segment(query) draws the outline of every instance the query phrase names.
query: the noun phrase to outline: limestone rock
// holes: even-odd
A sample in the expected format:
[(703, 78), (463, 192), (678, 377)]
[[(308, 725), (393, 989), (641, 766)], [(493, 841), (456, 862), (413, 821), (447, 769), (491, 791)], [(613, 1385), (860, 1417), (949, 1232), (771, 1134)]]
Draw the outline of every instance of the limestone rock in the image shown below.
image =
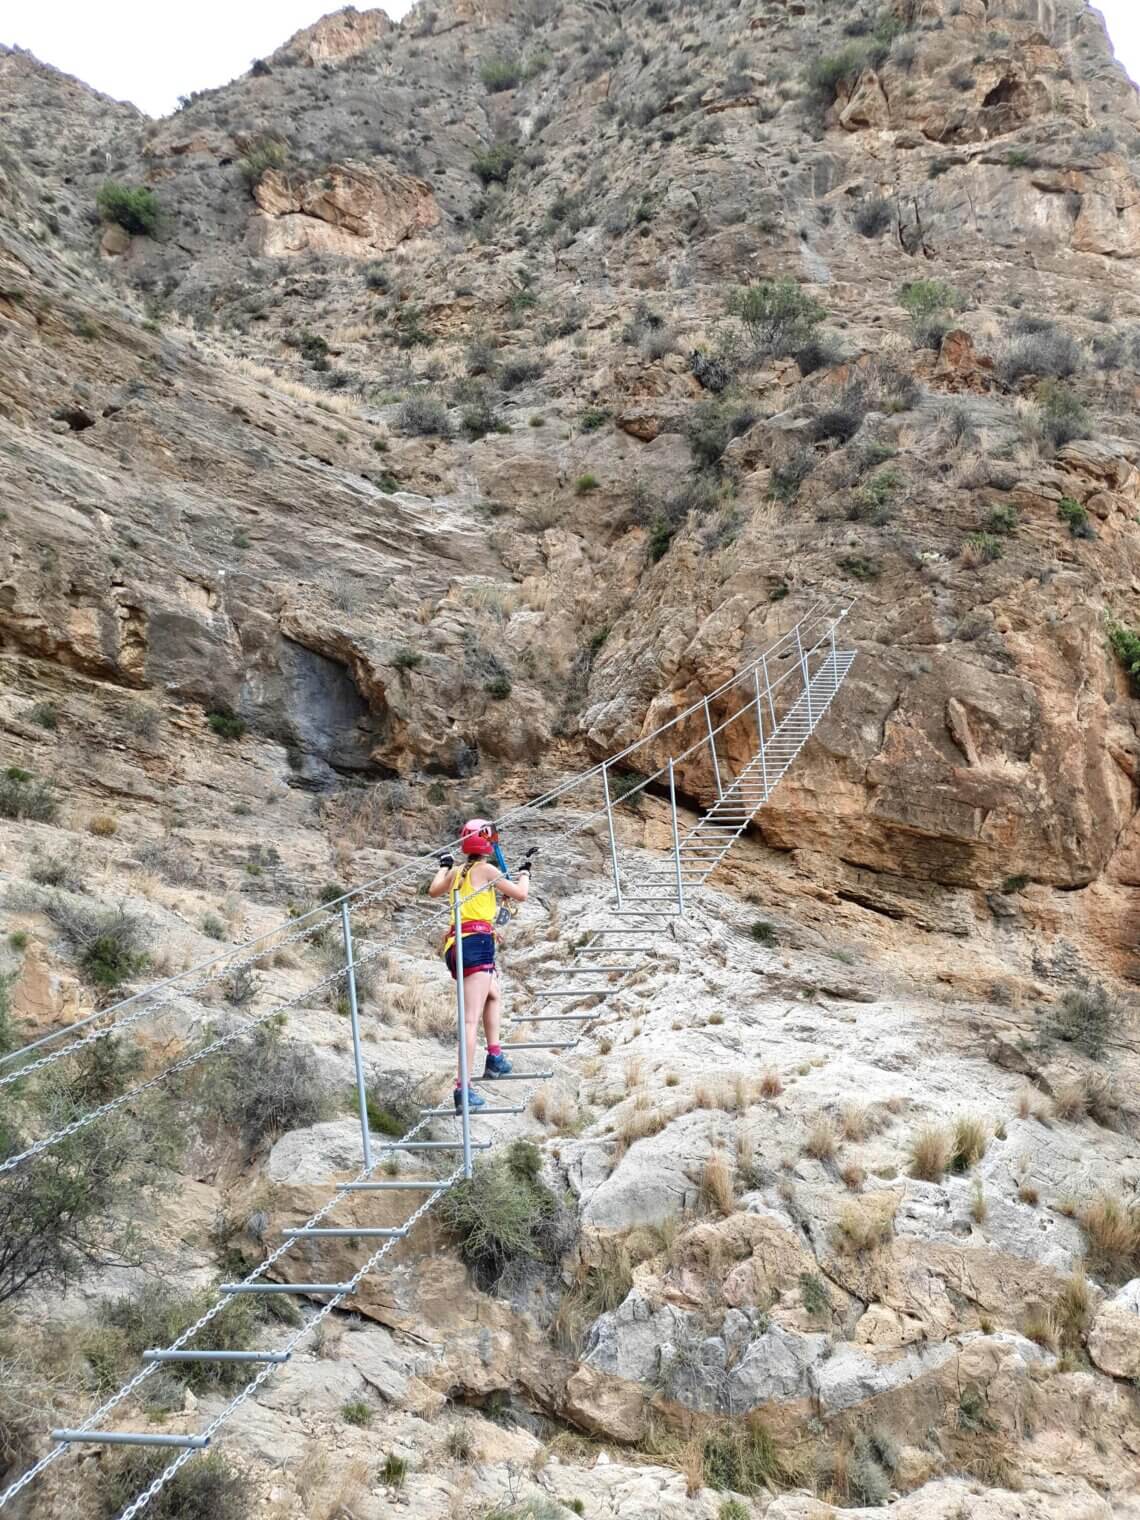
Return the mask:
[(255, 199), (263, 215), (251, 224), (260, 253), (272, 256), (310, 252), (327, 252), (362, 257), (391, 250), (405, 240), (435, 228), (441, 217), (430, 186), (424, 181), (389, 169), (350, 161), (330, 166), (320, 177), (307, 179), (276, 169), (268, 169), (255, 188)]
[(1112, 1376), (1134, 1380), (1140, 1377), (1140, 1279), (1136, 1279), (1120, 1290), (1115, 1297), (1104, 1303), (1098, 1311), (1088, 1332), (1088, 1348), (1090, 1357), (1101, 1370)]

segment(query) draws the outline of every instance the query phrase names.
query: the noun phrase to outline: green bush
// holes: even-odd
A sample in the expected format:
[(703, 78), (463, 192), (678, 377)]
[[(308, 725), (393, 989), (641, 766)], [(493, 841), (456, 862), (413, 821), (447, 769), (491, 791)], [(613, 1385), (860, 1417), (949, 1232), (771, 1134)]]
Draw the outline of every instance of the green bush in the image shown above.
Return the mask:
[[(96, 1332), (89, 1344), (103, 1378), (113, 1382), (130, 1373), (143, 1350), (167, 1347), (214, 1302), (216, 1294), (208, 1289), (187, 1295), (163, 1282), (148, 1283), (130, 1295), (100, 1305), (100, 1320), (110, 1336)], [(211, 1321), (208, 1329), (193, 1343), (220, 1350), (247, 1350), (257, 1328), (259, 1309), (253, 1295), (233, 1295)], [(166, 1373), (194, 1391), (240, 1386), (249, 1380), (249, 1367), (237, 1362), (201, 1362), (169, 1363)]]
[(54, 820), (58, 811), (58, 803), (49, 785), (38, 780), (30, 773), (18, 767), (9, 767), (0, 774), (0, 818), (49, 822)]
[(1070, 534), (1075, 538), (1091, 539), (1096, 536), (1092, 527), (1087, 510), (1074, 499), (1063, 496), (1058, 505), (1058, 517), (1067, 524)]
[(757, 356), (786, 356), (794, 354), (812, 339), (818, 326), (827, 316), (826, 308), (804, 293), (793, 279), (786, 278), (773, 282), (765, 281), (756, 285), (739, 289), (729, 298), (728, 309), (745, 327)]
[(445, 1195), (438, 1206), (444, 1222), (457, 1239), (462, 1258), (471, 1269), (479, 1285), (490, 1291), (509, 1270), (527, 1262), (552, 1262), (558, 1254), (552, 1231), (559, 1217), (558, 1201), (541, 1179), (541, 1155), (533, 1143), (515, 1139), (504, 1153), (477, 1163), (472, 1179), (457, 1182)]
[(236, 740), (241, 738), (247, 730), (246, 722), (238, 715), (223, 709), (207, 712), (207, 723), (214, 734), (227, 740)]
[(131, 234), (152, 236), (158, 228), (160, 209), (155, 193), (146, 187), (130, 187), (108, 180), (97, 194), (97, 208), (102, 219), (107, 222), (115, 223)]
[(699, 401), (686, 423), (686, 436), (696, 463), (700, 468), (713, 469), (719, 464), (729, 443), (748, 429), (756, 419), (756, 414), (746, 407), (732, 410), (711, 399)]
[(431, 436), (450, 437), (451, 427), (447, 409), (440, 400), (426, 396), (407, 397), (400, 405), (396, 420), (397, 429), (405, 436)]
[(519, 150), (513, 144), (499, 143), (476, 155), (472, 162), (472, 169), (484, 186), (494, 183), (505, 183), (518, 159)]
[(380, 1468), (379, 1475), (381, 1481), (391, 1488), (403, 1488), (408, 1469), (408, 1463), (405, 1459), (394, 1453), (389, 1453)]
[(1066, 992), (1058, 1003), (1041, 1020), (1041, 1030), (1046, 1040), (1054, 1039), (1070, 1044), (1092, 1060), (1099, 1061), (1103, 1056), (1110, 1038), (1128, 1022), (1124, 1010), (1108, 993), (1102, 984), (1093, 984)]
[(779, 942), (776, 928), (770, 921), (755, 921), (749, 931), (752, 938), (759, 943), (768, 947), (776, 947)]
[(986, 532), (1000, 536), (1007, 536), (1015, 533), (1018, 523), (1018, 515), (1016, 509), (1006, 504), (999, 504), (994, 506), (986, 522)]
[(753, 1415), (737, 1421), (727, 1421), (707, 1434), (703, 1446), (704, 1469), (707, 1485), (714, 1489), (735, 1491), (749, 1497), (779, 1488), (786, 1479), (785, 1469), (772, 1436), (761, 1419)]
[(238, 170), (250, 191), (254, 191), (267, 171), (284, 167), (287, 160), (287, 150), (283, 142), (271, 138), (262, 138), (252, 144), (245, 156), (238, 161)]
[[(145, 1509), (149, 1520), (246, 1520), (253, 1514), (254, 1496), (249, 1479), (227, 1467), (219, 1452), (210, 1452), (193, 1457), (164, 1487)], [(168, 1466), (171, 1453), (136, 1449), (98, 1468), (92, 1477), (100, 1520), (113, 1520)]]
[(365, 1400), (354, 1400), (344, 1404), (341, 1411), (342, 1417), (347, 1424), (357, 1427), (364, 1428), (370, 1424), (372, 1416), (372, 1409)]
[(484, 683), (484, 691), (495, 700), (504, 700), (509, 697), (513, 688), (510, 676), (504, 672), (494, 675)]
[(1123, 625), (1113, 622), (1109, 626), (1109, 640), (1113, 651), (1129, 676), (1131, 689), (1134, 696), (1140, 697), (1140, 635)]
[(479, 72), (480, 78), (488, 93), (495, 93), (515, 88), (522, 78), (522, 67), (518, 57), (511, 55), (493, 55), (480, 61)]
[(596, 476), (587, 472), (576, 479), (574, 490), (576, 495), (580, 496), (592, 493), (598, 489), (600, 484)]
[(960, 294), (955, 288), (944, 282), (936, 279), (922, 279), (904, 284), (900, 293), (900, 302), (915, 322), (930, 317), (938, 313), (958, 309), (962, 303)]
[[(159, 1169), (171, 1159), (170, 1133), (151, 1129), (118, 1113), (66, 1139), (7, 1175), (0, 1184), (0, 1306), (33, 1287), (40, 1293), (66, 1290), (93, 1268), (133, 1257), (137, 1245), (134, 1221), (137, 1207), (136, 1190), (159, 1181)], [(83, 1112), (70, 1102), (64, 1084), (38, 1095), (49, 1128), (65, 1125)], [(0, 1116), (0, 1155), (16, 1154), (26, 1143), (16, 1128), (9, 1106)]]
[(146, 967), (148, 959), (146, 949), (150, 937), (148, 928), (142, 919), (123, 908), (105, 908), (88, 900), (56, 894), (44, 901), (43, 910), (76, 952), (79, 967), (87, 981), (95, 986), (109, 991)]
[(579, 417), (579, 427), (582, 432), (589, 432), (594, 431), (604, 426), (609, 421), (611, 414), (609, 410), (595, 407), (589, 407)]
[(396, 651), (392, 658), (392, 666), (398, 670), (409, 670), (417, 668), (423, 663), (423, 655), (410, 647), (405, 647)]
[(1042, 427), (1046, 437), (1056, 448), (1074, 440), (1092, 436), (1091, 416), (1079, 397), (1059, 379), (1046, 379), (1038, 387), (1037, 398), (1041, 409)]
[(822, 110), (834, 103), (839, 86), (852, 84), (860, 72), (872, 63), (872, 51), (865, 42), (851, 42), (835, 53), (819, 56), (812, 61), (806, 72), (806, 82), (811, 100)]
[(58, 727), (58, 711), (53, 703), (46, 701), (34, 703), (30, 709), (28, 715), (31, 721), (48, 731), (56, 731)]
[(281, 1040), (279, 1031), (264, 1024), (205, 1068), (196, 1091), (197, 1102), (237, 1127), (250, 1150), (267, 1137), (312, 1125), (331, 1116), (331, 1096), (314, 1054), (308, 1047)]
[(991, 563), (1001, 559), (1004, 553), (1004, 549), (1000, 539), (992, 534), (984, 531), (968, 535), (966, 543), (969, 556), (977, 563)]

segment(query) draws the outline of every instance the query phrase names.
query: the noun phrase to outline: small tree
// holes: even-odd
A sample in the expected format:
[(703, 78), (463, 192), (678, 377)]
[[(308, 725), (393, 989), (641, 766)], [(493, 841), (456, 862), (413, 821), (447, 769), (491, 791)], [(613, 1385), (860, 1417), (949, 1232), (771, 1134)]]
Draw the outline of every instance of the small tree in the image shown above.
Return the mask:
[(727, 309), (744, 324), (757, 357), (792, 355), (813, 337), (815, 330), (827, 315), (827, 310), (810, 296), (804, 293), (793, 279), (785, 278), (775, 282), (764, 282), (737, 290), (730, 298)]
[(248, 188), (252, 194), (267, 171), (272, 168), (282, 168), (287, 161), (287, 151), (284, 143), (276, 139), (262, 138), (251, 144), (245, 156), (238, 161), (238, 169)]
[(155, 193), (145, 186), (131, 187), (108, 180), (97, 194), (97, 208), (104, 221), (118, 224), (128, 233), (152, 237), (158, 229), (160, 207)]

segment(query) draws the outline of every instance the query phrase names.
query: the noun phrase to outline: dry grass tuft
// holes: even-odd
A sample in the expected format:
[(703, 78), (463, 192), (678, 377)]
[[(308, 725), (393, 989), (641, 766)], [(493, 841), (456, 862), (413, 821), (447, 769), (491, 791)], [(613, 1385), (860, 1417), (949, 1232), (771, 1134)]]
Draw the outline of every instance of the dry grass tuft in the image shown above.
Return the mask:
[(762, 1098), (773, 1099), (781, 1095), (784, 1089), (782, 1081), (778, 1073), (773, 1070), (769, 1069), (762, 1073), (759, 1085), (759, 1091)]
[(1078, 1349), (1083, 1342), (1092, 1316), (1092, 1293), (1083, 1269), (1078, 1267), (1066, 1279), (1054, 1305), (1054, 1312), (1060, 1329), (1061, 1343), (1066, 1349)]
[(984, 1122), (975, 1117), (959, 1116), (955, 1122), (950, 1163), (951, 1169), (957, 1173), (968, 1171), (984, 1157), (988, 1143), (988, 1133)]
[(118, 819), (111, 814), (98, 814), (91, 817), (88, 821), (87, 828), (89, 833), (97, 837), (112, 837), (118, 832)]
[(1027, 1311), (1023, 1320), (1022, 1333), (1029, 1339), (1050, 1352), (1056, 1352), (1060, 1341), (1060, 1327), (1054, 1309), (1045, 1305), (1032, 1305)]
[(952, 1154), (952, 1142), (950, 1137), (943, 1129), (931, 1126), (920, 1130), (910, 1142), (910, 1175), (919, 1180), (940, 1181), (949, 1167)]
[(864, 1105), (851, 1103), (844, 1106), (841, 1111), (840, 1121), (843, 1137), (846, 1141), (857, 1143), (866, 1140), (874, 1131), (874, 1126), (869, 1109)]
[(814, 1121), (803, 1146), (804, 1153), (821, 1162), (834, 1159), (837, 1150), (838, 1138), (833, 1122), (829, 1116), (821, 1114)]
[(1031, 1184), (1024, 1183), (1019, 1187), (1018, 1194), (1019, 1201), (1033, 1207), (1037, 1206), (1039, 1199), (1039, 1190)]
[(897, 1201), (880, 1197), (845, 1204), (832, 1231), (832, 1240), (837, 1250), (847, 1254), (862, 1254), (888, 1242), (892, 1238), (894, 1217), (897, 1207)]
[(841, 1168), (840, 1176), (846, 1187), (853, 1192), (859, 1192), (863, 1187), (866, 1177), (866, 1173), (863, 1167), (853, 1162), (849, 1162)]
[(704, 1163), (699, 1184), (700, 1202), (705, 1209), (726, 1216), (734, 1212), (734, 1192), (731, 1171), (723, 1152), (713, 1151)]
[(639, 1057), (632, 1057), (626, 1062), (625, 1071), (625, 1078), (627, 1089), (632, 1089), (641, 1085), (644, 1076), (643, 1065)]
[(673, 1115), (660, 1110), (639, 1106), (624, 1118), (615, 1133), (615, 1162), (620, 1159), (631, 1146), (640, 1140), (654, 1136), (666, 1128)]
[(1056, 1117), (1067, 1122), (1078, 1122), (1085, 1117), (1087, 1110), (1086, 1094), (1084, 1084), (1078, 1077), (1058, 1083), (1053, 1095), (1053, 1106)]
[(1114, 1280), (1127, 1280), (1140, 1266), (1140, 1206), (1127, 1204), (1118, 1196), (1102, 1193), (1078, 1210), (1077, 1219), (1088, 1240), (1092, 1265), (1104, 1275)]

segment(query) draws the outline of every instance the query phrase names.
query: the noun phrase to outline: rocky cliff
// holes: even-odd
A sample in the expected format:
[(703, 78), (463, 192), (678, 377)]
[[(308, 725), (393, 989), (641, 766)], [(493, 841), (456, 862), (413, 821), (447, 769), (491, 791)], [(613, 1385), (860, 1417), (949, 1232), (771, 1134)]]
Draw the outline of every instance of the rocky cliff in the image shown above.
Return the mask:
[[(0, 50), (0, 662), (1, 868), (12, 922), (1, 971), (17, 1042), (105, 997), (44, 892), (118, 905), (147, 926), (150, 975), (263, 929), (331, 883), (349, 884), (650, 730), (756, 654), (814, 594), (857, 597), (848, 625), (860, 656), (839, 704), (632, 1013), (567, 1062), (558, 1097), (515, 1128), (540, 1141), (574, 1222), (542, 1281), (481, 1291), (440, 1230), (358, 1306), (366, 1321), (249, 1411), (236, 1451), (262, 1514), (387, 1514), (397, 1488), (376, 1471), (375, 1434), (413, 1461), (404, 1494), (425, 1516), (508, 1504), (525, 1468), (554, 1502), (601, 1514), (723, 1514), (726, 1501), (784, 1520), (890, 1499), (900, 1516), (1126, 1516), (1135, 1494), (1140, 1257), (1135, 1126), (1140, 615), (1140, 101), (1084, 0), (758, 0), (746, 6), (678, 0), (439, 0), (400, 22), (350, 8), (316, 22), (233, 82), (156, 123), (17, 51)], [(174, 1163), (187, 1188), (154, 1206), (196, 1257), (187, 1292), (213, 1277), (217, 1222), (277, 1214), (295, 1222), (345, 1169), (350, 1126), (324, 1113), (248, 1139), (220, 1099)], [(436, 1078), (448, 1065), (436, 967), (393, 955), (376, 1069)], [(760, 1411), (781, 1451), (737, 1500), (702, 1432)], [(17, 1295), (0, 1344), (34, 1360), (39, 1403), (90, 1401), (92, 1355), (53, 1369)], [(321, 1005), (289, 1029), (333, 1087), (348, 1082), (342, 1023)], [(142, 1278), (103, 1268), (52, 1310), (85, 1326)], [(977, 1118), (986, 1138), (932, 1166), (913, 1154), (921, 1132)], [(1124, 1245), (1101, 1241), (1088, 1199), (1117, 1200)], [(681, 771), (686, 806), (708, 804), (715, 779), (703, 761)], [(304, 985), (286, 962), (261, 969), (257, 999)], [(650, 800), (627, 843), (652, 849), (663, 837)], [(355, 1435), (339, 1411), (364, 1401), (376, 1427)], [(216, 1014), (190, 1006), (180, 1042)], [(13, 1418), (12, 1471), (29, 1449)], [(456, 1422), (427, 1458), (441, 1411)], [(704, 1174), (726, 1157), (728, 1194)]]

